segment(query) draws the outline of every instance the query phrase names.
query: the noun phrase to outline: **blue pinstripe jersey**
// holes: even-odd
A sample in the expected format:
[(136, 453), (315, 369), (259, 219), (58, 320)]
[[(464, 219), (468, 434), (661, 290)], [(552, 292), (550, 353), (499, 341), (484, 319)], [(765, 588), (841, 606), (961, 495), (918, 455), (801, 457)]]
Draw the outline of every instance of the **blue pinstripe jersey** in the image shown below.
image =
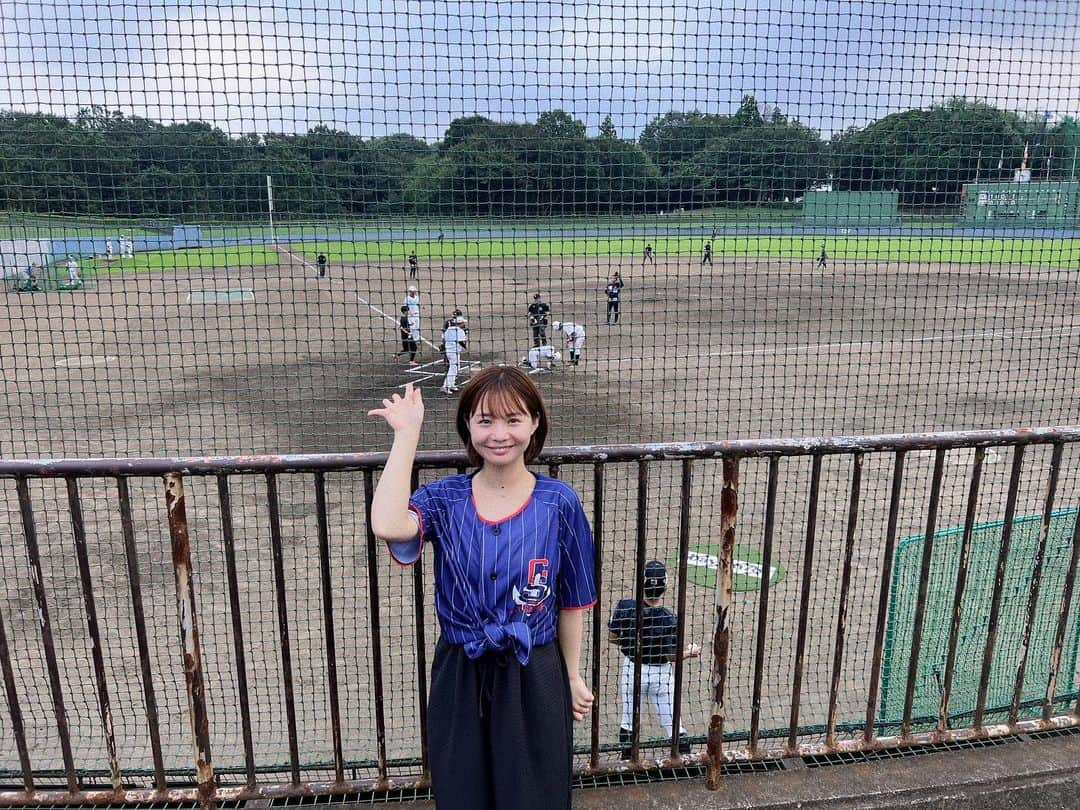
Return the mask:
[(410, 509), (418, 516), (420, 533), (414, 541), (388, 544), (397, 562), (410, 565), (419, 558), (424, 540), (435, 546), (435, 606), (445, 640), (463, 646), (467, 655), (474, 659), (491, 650), (512, 650), (524, 666), (534, 645), (549, 644), (555, 639), (559, 609), (585, 609), (596, 603), (593, 536), (585, 512), (574, 489), (564, 482), (537, 473), (533, 495), (518, 512), (497, 522), (486, 521), (475, 509), (469, 475), (452, 475), (419, 488), (410, 499)]

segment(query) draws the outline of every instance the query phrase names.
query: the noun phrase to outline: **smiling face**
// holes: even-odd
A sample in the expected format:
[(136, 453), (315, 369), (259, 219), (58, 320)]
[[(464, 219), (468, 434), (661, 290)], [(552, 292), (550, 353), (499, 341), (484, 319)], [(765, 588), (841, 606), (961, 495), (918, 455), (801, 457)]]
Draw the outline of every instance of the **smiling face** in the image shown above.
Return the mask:
[(455, 421), (458, 434), (465, 445), (471, 465), (479, 467), (487, 463), (504, 464), (510, 462), (531, 464), (543, 448), (548, 429), (546, 411), (540, 393), (531, 377), (520, 369), (512, 366), (493, 366), (479, 372), (466, 385), (459, 402)]
[(528, 414), (523, 404), (509, 397), (488, 396), (479, 401), (468, 422), (470, 445), (484, 465), (505, 466), (524, 463), (524, 457), (539, 423), (539, 418)]

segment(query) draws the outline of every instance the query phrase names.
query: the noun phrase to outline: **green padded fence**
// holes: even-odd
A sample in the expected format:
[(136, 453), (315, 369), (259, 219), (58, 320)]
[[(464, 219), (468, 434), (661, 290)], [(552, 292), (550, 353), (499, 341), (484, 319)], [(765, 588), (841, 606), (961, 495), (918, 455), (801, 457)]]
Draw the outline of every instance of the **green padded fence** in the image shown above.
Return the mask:
[[(978, 523), (973, 530), (970, 559), (961, 608), (961, 617), (949, 709), (950, 716), (966, 725), (975, 709), (996, 569), (1005, 521)], [(916, 677), (912, 714), (915, 730), (934, 727), (940, 708), (963, 527), (954, 527), (934, 533), (923, 632)], [(1015, 685), (1019, 651), (1032, 585), (1034, 556), (1039, 540), (1042, 515), (1028, 515), (1014, 520), (1001, 600), (998, 630), (988, 687), (985, 722), (997, 722), (1005, 719)], [(898, 727), (902, 720), (925, 534), (904, 537), (898, 545), (891, 584), (882, 674), (880, 718), (884, 728)], [(1039, 715), (1048, 680), (1050, 658), (1071, 548), (1077, 508), (1055, 510), (1051, 518), (1021, 700), (1021, 718)], [(1075, 669), (1080, 632), (1074, 604), (1063, 651), (1055, 705), (1062, 706), (1075, 697)]]

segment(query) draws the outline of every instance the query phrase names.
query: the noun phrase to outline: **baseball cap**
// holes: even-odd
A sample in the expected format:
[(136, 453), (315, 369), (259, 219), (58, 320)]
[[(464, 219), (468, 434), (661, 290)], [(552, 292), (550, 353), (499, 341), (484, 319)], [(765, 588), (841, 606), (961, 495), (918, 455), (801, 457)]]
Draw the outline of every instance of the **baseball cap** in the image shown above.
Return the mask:
[(416, 286), (414, 285), (410, 285), (407, 289), (408, 292), (416, 292), (418, 291)]
[(539, 299), (541, 298), (541, 294), (538, 292), (533, 295), (534, 300), (535, 299)]
[(663, 562), (656, 560), (651, 560), (645, 563), (644, 572), (644, 584), (648, 587), (662, 587), (666, 585), (666, 568)]
[(552, 326), (553, 330), (558, 331), (559, 331), (562, 325), (561, 321), (556, 320), (552, 322)]

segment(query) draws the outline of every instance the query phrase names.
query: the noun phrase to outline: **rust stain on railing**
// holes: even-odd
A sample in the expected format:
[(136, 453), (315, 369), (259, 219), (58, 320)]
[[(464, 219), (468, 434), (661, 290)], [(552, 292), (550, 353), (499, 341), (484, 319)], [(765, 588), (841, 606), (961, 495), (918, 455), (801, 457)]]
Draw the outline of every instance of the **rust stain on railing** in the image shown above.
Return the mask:
[(726, 716), (726, 690), (730, 652), (733, 593), (732, 575), (735, 540), (735, 531), (738, 507), (739, 467), (737, 459), (723, 459), (723, 485), (721, 497), (720, 547), (717, 576), (717, 618), (713, 641), (712, 709), (707, 738), (707, 765), (706, 786), (711, 790), (719, 789), (722, 763), (726, 761), (723, 749), (723, 735)]
[(199, 800), (205, 803), (213, 798), (215, 787), (209, 736), (209, 726), (195, 596), (195, 588), (192, 575), (191, 555), (185, 495), (182, 476), (175, 474), (165, 476), (165, 501), (172, 544), (172, 560), (175, 577), (180, 633), (193, 741), (195, 770)]

